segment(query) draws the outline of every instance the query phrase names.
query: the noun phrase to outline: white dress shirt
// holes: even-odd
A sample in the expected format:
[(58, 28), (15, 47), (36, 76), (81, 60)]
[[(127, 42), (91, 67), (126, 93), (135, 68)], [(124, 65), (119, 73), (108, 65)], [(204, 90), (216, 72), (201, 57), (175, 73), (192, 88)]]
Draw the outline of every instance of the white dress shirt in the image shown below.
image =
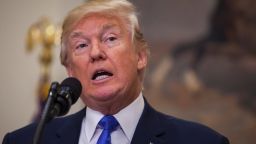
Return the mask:
[[(117, 129), (111, 133), (111, 143), (114, 144), (130, 144), (139, 120), (142, 114), (144, 107), (144, 100), (141, 92), (139, 96), (133, 102), (113, 116), (116, 118), (120, 125)], [(88, 107), (86, 109), (86, 115), (83, 119), (82, 124), (79, 141), (79, 144), (96, 144), (99, 137), (102, 131), (103, 130), (99, 128), (98, 123), (104, 115), (101, 113), (97, 111), (93, 110)]]

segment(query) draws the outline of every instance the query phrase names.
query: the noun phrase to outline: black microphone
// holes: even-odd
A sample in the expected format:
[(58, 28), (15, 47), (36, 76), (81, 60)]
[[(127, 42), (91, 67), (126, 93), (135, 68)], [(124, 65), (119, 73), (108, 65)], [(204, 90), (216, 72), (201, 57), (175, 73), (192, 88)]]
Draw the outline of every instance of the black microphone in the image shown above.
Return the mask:
[(75, 78), (71, 77), (66, 79), (60, 84), (60, 85), (57, 91), (57, 96), (55, 100), (54, 101), (53, 108), (50, 113), (50, 118), (54, 118), (56, 116), (62, 116), (66, 114), (67, 114), (70, 109), (71, 105), (75, 103), (78, 99), (81, 93), (82, 87), (81, 83)]
[(81, 93), (82, 87), (81, 83), (76, 78), (70, 77), (71, 78), (67, 78), (60, 84), (57, 82), (53, 82), (49, 90), (48, 96), (42, 115), (38, 124), (36, 130), (33, 140), (33, 144), (39, 144), (41, 137), (42, 132), (44, 129), (45, 123), (46, 123), (53, 119), (54, 117), (59, 116), (65, 115), (69, 110), (72, 104), (74, 104), (78, 99)]

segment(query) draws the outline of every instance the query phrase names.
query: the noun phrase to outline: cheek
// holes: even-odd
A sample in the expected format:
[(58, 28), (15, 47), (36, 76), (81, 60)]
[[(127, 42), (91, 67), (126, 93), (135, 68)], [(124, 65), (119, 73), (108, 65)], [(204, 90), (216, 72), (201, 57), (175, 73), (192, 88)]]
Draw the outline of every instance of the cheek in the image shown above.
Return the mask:
[(133, 76), (131, 75), (136, 75), (137, 71), (137, 65), (136, 56), (134, 54), (128, 53), (123, 54), (125, 55), (119, 55), (119, 58), (116, 60), (115, 60), (117, 63), (117, 67), (121, 73), (122, 76), (127, 78), (124, 79), (130, 78)]
[(77, 57), (73, 57), (71, 60), (70, 65), (71, 63), (70, 68), (71, 66), (73, 76), (77, 77), (81, 77), (85, 75), (86, 75), (87, 70), (88, 66), (87, 62), (88, 60), (84, 57), (80, 57), (81, 56)]

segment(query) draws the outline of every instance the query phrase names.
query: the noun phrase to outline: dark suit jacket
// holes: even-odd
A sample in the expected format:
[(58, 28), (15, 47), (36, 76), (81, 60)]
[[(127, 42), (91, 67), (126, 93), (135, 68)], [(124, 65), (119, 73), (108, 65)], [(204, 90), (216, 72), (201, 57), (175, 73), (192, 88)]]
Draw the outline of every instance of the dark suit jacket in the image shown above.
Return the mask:
[[(206, 127), (195, 123), (186, 121), (169, 116), (163, 114), (156, 111), (145, 101), (145, 107), (136, 129), (131, 143), (134, 144), (228, 144), (229, 142), (225, 137)], [(44, 132), (42, 138), (42, 144), (78, 144), (82, 120), (86, 113), (85, 108), (79, 112), (75, 114), (62, 118), (58, 118), (53, 120), (47, 124)], [(36, 124), (31, 124), (25, 127), (8, 134), (4, 137), (3, 144), (32, 144), (32, 140), (36, 128)]]

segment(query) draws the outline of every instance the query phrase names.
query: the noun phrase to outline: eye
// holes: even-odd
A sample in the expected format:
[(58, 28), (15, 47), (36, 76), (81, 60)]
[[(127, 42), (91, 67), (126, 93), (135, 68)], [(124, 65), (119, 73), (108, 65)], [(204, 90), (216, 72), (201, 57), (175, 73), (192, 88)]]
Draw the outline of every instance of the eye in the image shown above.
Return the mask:
[(84, 48), (88, 47), (88, 45), (84, 43), (80, 43), (82, 44), (78, 44), (78, 46), (76, 46), (76, 49)]
[(77, 55), (79, 55), (85, 53), (89, 48), (90, 44), (86, 42), (79, 42), (75, 45), (74, 49), (74, 53)]
[(113, 41), (117, 40), (117, 38), (113, 36), (109, 37), (108, 36), (107, 41)]
[(111, 33), (107, 33), (103, 35), (102, 40), (105, 42), (112, 42), (117, 40), (118, 38), (116, 34)]
[(107, 35), (104, 39), (104, 41), (103, 41), (106, 46), (109, 47), (113, 47), (118, 45), (120, 40), (119, 40), (118, 36), (117, 36), (113, 34), (111, 34)]

